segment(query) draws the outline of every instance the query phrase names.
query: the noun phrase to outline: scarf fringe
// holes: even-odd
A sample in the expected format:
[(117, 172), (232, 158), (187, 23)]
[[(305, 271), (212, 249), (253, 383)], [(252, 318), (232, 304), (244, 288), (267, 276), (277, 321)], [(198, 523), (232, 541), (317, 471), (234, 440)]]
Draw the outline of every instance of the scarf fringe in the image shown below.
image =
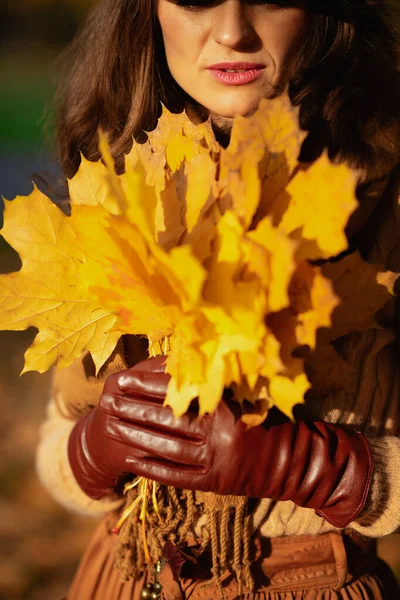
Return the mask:
[[(220, 600), (224, 598), (221, 580), (221, 576), (228, 571), (235, 574), (239, 587), (239, 595), (243, 593), (244, 586), (250, 593), (254, 588), (254, 582), (251, 572), (250, 547), (250, 517), (248, 513), (248, 501), (246, 497), (219, 496), (209, 493), (197, 493), (172, 487), (157, 486), (157, 501), (159, 509), (159, 516), (154, 511), (147, 514), (145, 526), (146, 540), (143, 536), (143, 525), (139, 518), (140, 505), (129, 515), (120, 532), (117, 545), (115, 566), (120, 572), (124, 582), (136, 576), (152, 566), (145, 563), (145, 544), (147, 544), (153, 564), (162, 559), (164, 546), (167, 541), (174, 543), (188, 555), (197, 558), (207, 552), (211, 554), (212, 566), (212, 578), (205, 586), (216, 584), (219, 591)], [(136, 487), (128, 492), (126, 506), (130, 506), (139, 495)], [(196, 527), (204, 514), (206, 522), (201, 524), (201, 534), (196, 533)]]

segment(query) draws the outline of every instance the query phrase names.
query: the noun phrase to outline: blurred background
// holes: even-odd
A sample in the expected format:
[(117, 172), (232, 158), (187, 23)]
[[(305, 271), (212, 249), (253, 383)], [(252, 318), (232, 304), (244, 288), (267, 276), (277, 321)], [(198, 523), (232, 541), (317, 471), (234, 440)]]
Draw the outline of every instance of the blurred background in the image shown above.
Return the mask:
[[(74, 516), (56, 504), (38, 482), (34, 468), (34, 457), (40, 423), (44, 420), (51, 374), (29, 373), (19, 377), (23, 364), (23, 354), (33, 339), (35, 331), (17, 333), (0, 332), (0, 393), (2, 417), (0, 423), (0, 600), (60, 600), (66, 592), (78, 562), (95, 524), (91, 519)], [(52, 102), (60, 69), (59, 57), (84, 19), (94, 0), (19, 0), (15, 2), (2, 0), (0, 8), (0, 195), (8, 199), (27, 194), (32, 190), (31, 178), (34, 173), (48, 172), (54, 174), (58, 172), (53, 139)], [(380, 542), (380, 552), (400, 576), (400, 536), (393, 536)], [(19, 269), (18, 259), (0, 236), (0, 271), (7, 272)]]
[[(34, 467), (34, 457), (39, 427), (44, 418), (49, 391), (50, 374), (29, 373), (19, 377), (23, 364), (23, 356), (36, 331), (20, 332), (0, 332), (0, 400), (1, 404), (0, 437), (0, 600), (61, 600), (66, 592), (95, 523), (92, 519), (76, 517), (56, 504), (37, 479)], [(50, 172), (54, 174), (58, 173), (53, 139), (52, 102), (60, 69), (59, 57), (83, 20), (93, 0), (0, 0), (0, 195), (7, 199), (29, 194), (32, 189), (31, 178), (34, 173)], [(0, 270), (4, 272), (19, 269), (18, 259), (0, 236)]]

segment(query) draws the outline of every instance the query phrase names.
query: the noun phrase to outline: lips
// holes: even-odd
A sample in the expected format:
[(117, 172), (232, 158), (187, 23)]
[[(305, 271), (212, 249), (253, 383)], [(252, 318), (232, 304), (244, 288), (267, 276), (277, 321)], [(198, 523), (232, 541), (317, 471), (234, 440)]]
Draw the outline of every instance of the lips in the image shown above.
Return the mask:
[(226, 62), (213, 65), (207, 68), (209, 71), (216, 80), (223, 84), (232, 86), (244, 85), (250, 83), (258, 78), (262, 73), (265, 68), (265, 65), (259, 63), (239, 62)]

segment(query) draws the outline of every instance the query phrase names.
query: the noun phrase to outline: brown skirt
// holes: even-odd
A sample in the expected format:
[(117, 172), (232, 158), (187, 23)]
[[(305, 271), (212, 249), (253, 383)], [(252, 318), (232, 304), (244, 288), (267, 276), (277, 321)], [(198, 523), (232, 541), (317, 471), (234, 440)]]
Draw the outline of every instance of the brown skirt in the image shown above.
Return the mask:
[[(392, 572), (376, 555), (376, 545), (373, 541), (347, 533), (334, 532), (316, 536), (300, 536), (286, 537), (269, 540), (256, 540), (257, 552), (252, 568), (256, 591), (238, 594), (238, 585), (235, 577), (228, 573), (221, 577), (223, 596), (226, 600), (242, 599), (251, 600), (394, 600), (400, 597), (400, 592)], [(115, 536), (110, 533), (107, 518), (100, 524), (81, 562), (69, 592), (65, 600), (140, 600), (140, 594), (147, 580), (147, 574), (127, 582), (122, 582), (120, 574), (114, 567), (114, 556)], [(160, 580), (163, 587), (161, 598), (165, 600), (217, 600), (222, 596), (215, 582), (210, 585), (210, 567), (205, 556), (196, 567), (186, 562), (179, 583), (174, 580), (168, 564), (162, 570)]]

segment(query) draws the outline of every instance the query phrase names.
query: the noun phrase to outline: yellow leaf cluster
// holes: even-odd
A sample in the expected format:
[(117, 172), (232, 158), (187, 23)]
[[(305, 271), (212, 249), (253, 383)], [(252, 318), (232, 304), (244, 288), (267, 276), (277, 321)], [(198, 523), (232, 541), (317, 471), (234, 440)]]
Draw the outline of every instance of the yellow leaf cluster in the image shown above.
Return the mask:
[(4, 236), (23, 260), (21, 272), (0, 276), (0, 329), (22, 329), (33, 325), (40, 330), (26, 357), (25, 370), (44, 370), (57, 363), (62, 368), (89, 350), (98, 370), (112, 352), (121, 333), (146, 335), (153, 350), (168, 339), (167, 371), (172, 375), (166, 400), (177, 416), (185, 413), (191, 401), (198, 396), (201, 414), (215, 410), (225, 386), (233, 386), (238, 400), (254, 402), (254, 407), (244, 418), (249, 426), (260, 423), (273, 403), (290, 416), (294, 404), (301, 402), (309, 385), (301, 361), (293, 352), (303, 346), (315, 348), (318, 329), (331, 327), (331, 314), (340, 309), (338, 296), (327, 271), (309, 262), (334, 256), (346, 249), (345, 225), (357, 205), (355, 197), (356, 175), (345, 167), (331, 164), (325, 155), (312, 164), (299, 164), (298, 157), (304, 134), (299, 130), (297, 115), (286, 96), (261, 102), (258, 110), (251, 118), (235, 117), (230, 144), (225, 150), (216, 142), (210, 122), (194, 125), (185, 113), (173, 115), (164, 108), (159, 123), (144, 145), (134, 144), (125, 161), (125, 173), (117, 175), (104, 135), (99, 142), (104, 162), (92, 163), (82, 157), (80, 169), (70, 182), (71, 216), (67, 217), (37, 189), (28, 197), (6, 202)]

